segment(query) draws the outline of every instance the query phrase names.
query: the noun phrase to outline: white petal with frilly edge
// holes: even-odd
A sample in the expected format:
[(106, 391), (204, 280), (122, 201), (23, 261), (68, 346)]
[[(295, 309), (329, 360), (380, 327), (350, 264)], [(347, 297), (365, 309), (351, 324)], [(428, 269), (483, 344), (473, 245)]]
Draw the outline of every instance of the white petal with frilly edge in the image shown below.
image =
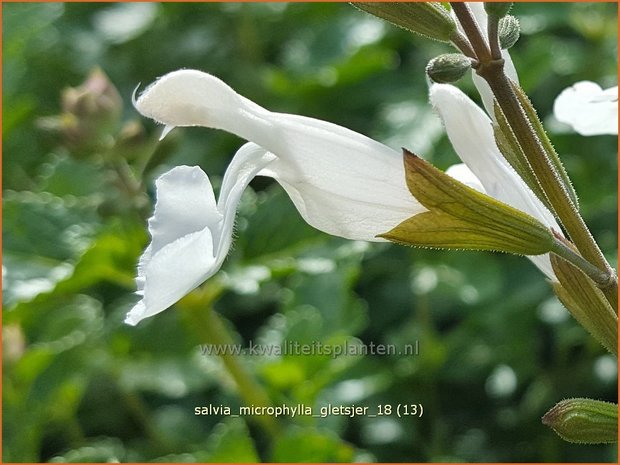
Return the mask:
[(145, 318), (165, 310), (218, 271), (228, 253), (232, 240), (232, 232), (237, 206), (243, 191), (258, 172), (273, 160), (273, 155), (247, 143), (236, 155), (228, 170), (222, 186), (219, 202), (216, 204), (212, 187), (208, 177), (199, 167), (178, 166), (163, 175), (156, 181), (157, 200), (153, 217), (149, 219), (149, 231), (153, 239), (140, 259), (136, 281), (139, 295), (143, 297), (126, 316), (126, 323), (134, 325)]

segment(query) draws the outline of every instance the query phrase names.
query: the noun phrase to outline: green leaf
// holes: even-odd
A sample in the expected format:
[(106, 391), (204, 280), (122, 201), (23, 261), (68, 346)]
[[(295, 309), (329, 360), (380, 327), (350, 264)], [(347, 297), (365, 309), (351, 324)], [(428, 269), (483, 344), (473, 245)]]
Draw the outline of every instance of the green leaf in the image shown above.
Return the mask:
[(52, 290), (56, 283), (70, 275), (73, 269), (72, 261), (76, 260), (89, 245), (99, 226), (99, 220), (92, 206), (74, 198), (63, 199), (47, 193), (36, 194), (31, 192), (6, 192), (3, 201), (3, 246), (5, 270), (3, 296), (3, 305), (8, 306), (21, 301), (27, 301), (42, 293)]
[(101, 438), (90, 441), (83, 447), (67, 451), (61, 455), (51, 458), (50, 462), (55, 463), (78, 463), (101, 462), (116, 462), (125, 461), (126, 455), (126, 451), (121, 441), (115, 438)]
[(617, 317), (601, 290), (578, 268), (552, 253), (551, 260), (553, 269), (559, 281), (552, 283), (553, 288), (559, 299), (574, 317), (594, 338), (611, 352), (617, 356), (618, 352), (618, 345), (617, 341), (618, 335), (617, 328), (618, 324)]
[(569, 442), (585, 444), (617, 443), (618, 438), (618, 408), (617, 404), (584, 398), (565, 399), (557, 404), (543, 416), (542, 422), (553, 429), (560, 437)]
[(512, 81), (510, 81), (513, 89), (532, 126), (546, 153), (561, 181), (563, 186), (570, 196), (576, 208), (579, 208), (579, 202), (576, 192), (568, 175), (544, 128), (542, 123), (539, 118), (536, 111), (527, 95), (519, 85)]
[(441, 249), (454, 249), (496, 251), (525, 255), (533, 255), (547, 252), (541, 250), (526, 239), (520, 239), (510, 233), (483, 227), (474, 224), (445, 214), (433, 212), (426, 212), (417, 215), (403, 222), (391, 231), (381, 236), (398, 243)]
[(498, 103), (494, 100), (494, 112), (497, 123), (493, 124), (496, 144), (504, 157), (512, 167), (545, 206), (551, 211), (553, 211), (548, 200), (539, 183), (515, 135)]
[(239, 236), (235, 244), (235, 249), (242, 253), (245, 260), (254, 260), (269, 255), (276, 255), (289, 254), (292, 249), (300, 247), (308, 242), (325, 239), (303, 220), (286, 194), (279, 186), (273, 186), (257, 195), (246, 192), (242, 201), (241, 209), (237, 225)]
[(258, 463), (260, 460), (246, 425), (244, 421), (240, 419), (229, 419), (228, 421), (218, 424), (215, 430), (208, 439), (209, 462), (234, 463)]
[(456, 249), (491, 250), (526, 255), (536, 255), (549, 252), (554, 242), (551, 232), (537, 220), (521, 211), (509, 206), (475, 190), (455, 180), (408, 151), (404, 149), (407, 185), (415, 198), (431, 211), (416, 215), (404, 221), (392, 230), (380, 236), (395, 242), (417, 246)]
[(428, 38), (444, 42), (449, 42), (456, 30), (456, 23), (446, 8), (439, 2), (380, 2), (364, 3), (354, 2), (353, 5), (362, 10), (410, 31), (421, 35)]

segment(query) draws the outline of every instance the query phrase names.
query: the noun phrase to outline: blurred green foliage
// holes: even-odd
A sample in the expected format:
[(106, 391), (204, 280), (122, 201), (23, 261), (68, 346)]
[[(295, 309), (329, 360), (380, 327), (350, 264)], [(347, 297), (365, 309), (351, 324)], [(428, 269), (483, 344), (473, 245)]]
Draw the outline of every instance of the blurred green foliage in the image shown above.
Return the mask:
[[(315, 231), (303, 222), (280, 187), (260, 177), (244, 195), (237, 223), (237, 242), (220, 274), (173, 308), (132, 328), (123, 324), (124, 315), (135, 301), (133, 280), (136, 261), (148, 241), (144, 223), (151, 210), (154, 178), (175, 164), (201, 164), (217, 187), (229, 159), (242, 142), (234, 136), (204, 129), (178, 129), (161, 144), (156, 144), (160, 129), (138, 117), (130, 102), (134, 87), (180, 67), (202, 69), (221, 77), (239, 92), (269, 109), (321, 118), (362, 132), (397, 148), (403, 145), (444, 168), (457, 160), (429, 104), (423, 69), (430, 58), (450, 50), (390, 26), (345, 4), (10, 3), (3, 5), (3, 455), (4, 462), (206, 461), (616, 461), (615, 447), (568, 445), (540, 423), (543, 413), (565, 396), (616, 400), (617, 363), (564, 312), (540, 273), (525, 259), (503, 255), (416, 250), (391, 245), (348, 242)], [(580, 195), (583, 213), (608, 257), (617, 257), (616, 137), (578, 137), (550, 118), (554, 96), (571, 83), (585, 78), (607, 86), (616, 84), (617, 5), (611, 4), (526, 3), (513, 8), (522, 25), (522, 38), (511, 51), (523, 84), (542, 115)], [(238, 407), (243, 403), (221, 358), (202, 355), (198, 345), (206, 342), (193, 317), (212, 305), (240, 343), (298, 341), (410, 344), (419, 341), (419, 356), (247, 357), (238, 361), (264, 387), (275, 404), (338, 405), (423, 404), (424, 417), (313, 417), (280, 418), (281, 432), (272, 438), (252, 419), (194, 415), (194, 407), (212, 404)], [(71, 122), (60, 98), (64, 88), (79, 86), (96, 66), (102, 68), (121, 95), (123, 108), (86, 149), (69, 141), (65, 130)], [(470, 79), (458, 84), (476, 99)]]

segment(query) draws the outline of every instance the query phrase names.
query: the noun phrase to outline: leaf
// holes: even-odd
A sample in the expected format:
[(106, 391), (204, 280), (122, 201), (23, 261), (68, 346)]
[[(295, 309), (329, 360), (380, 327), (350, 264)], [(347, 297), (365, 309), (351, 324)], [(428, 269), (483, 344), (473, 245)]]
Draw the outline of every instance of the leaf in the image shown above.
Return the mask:
[(7, 192), (3, 200), (3, 245), (5, 272), (3, 287), (3, 304), (8, 306), (21, 301), (27, 301), (39, 294), (53, 289), (56, 283), (70, 275), (73, 269), (72, 261), (77, 259), (89, 245), (99, 226), (99, 220), (96, 213), (92, 207), (75, 199), (62, 199), (47, 193), (36, 194), (31, 192)]
[(521, 240), (512, 234), (489, 228), (481, 227), (460, 219), (440, 213), (426, 212), (406, 220), (389, 232), (380, 236), (392, 241), (406, 245), (413, 245), (441, 249), (455, 249), (493, 251), (498, 251), (523, 255), (533, 255), (543, 253), (540, 249), (526, 239)]
[(255, 463), (260, 461), (260, 460), (246, 425), (244, 421), (240, 419), (229, 419), (223, 423), (218, 424), (215, 430), (208, 439), (209, 462), (234, 463)]
[(609, 351), (617, 356), (618, 352), (617, 331), (618, 321), (615, 313), (602, 292), (583, 272), (570, 263), (554, 254), (551, 254), (551, 261), (553, 269), (559, 281), (552, 283), (553, 289), (562, 303), (579, 323), (600, 343)]
[(286, 194), (279, 186), (272, 186), (254, 197), (248, 191), (244, 196), (240, 213), (237, 223), (238, 238), (235, 243), (235, 249), (242, 253), (245, 260), (254, 260), (269, 255), (279, 255), (290, 253), (291, 249), (300, 247), (309, 241), (325, 239), (303, 220)]
[(440, 2), (389, 2), (383, 3), (379, 2), (367, 3), (354, 2), (353, 5), (359, 9), (390, 22), (395, 25), (428, 38), (444, 42), (449, 42), (456, 30), (456, 23), (449, 13)]
[(333, 462), (352, 462), (354, 455), (354, 451), (351, 446), (343, 442), (334, 434), (312, 428), (289, 428), (275, 443), (270, 461), (277, 462), (288, 462), (305, 463), (312, 462), (316, 463)]
[(523, 212), (496, 200), (457, 181), (408, 151), (404, 149), (406, 178), (409, 189), (416, 199), (431, 211), (411, 217), (392, 230), (380, 236), (393, 241), (405, 244), (428, 247), (499, 251), (525, 255), (537, 255), (549, 252), (554, 242), (551, 232), (537, 220)]
[(578, 198), (571, 181), (561, 161), (559, 156), (555, 150), (538, 116), (536, 111), (527, 95), (519, 85), (512, 81), (511, 82), (512, 87), (534, 130), (539, 140), (542, 144), (548, 157), (555, 169), (565, 189), (568, 193), (576, 208), (579, 208)]
[(515, 135), (498, 103), (494, 100), (494, 112), (497, 123), (493, 125), (496, 144), (502, 154), (509, 164), (550, 211), (553, 211), (546, 196), (541, 187)]

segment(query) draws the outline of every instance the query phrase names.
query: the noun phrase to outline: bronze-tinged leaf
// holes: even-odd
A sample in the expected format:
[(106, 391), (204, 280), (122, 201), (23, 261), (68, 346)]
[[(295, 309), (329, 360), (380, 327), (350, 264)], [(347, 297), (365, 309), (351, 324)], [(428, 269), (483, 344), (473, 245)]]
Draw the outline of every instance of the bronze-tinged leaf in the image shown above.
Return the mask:
[(537, 255), (549, 252), (555, 241), (551, 231), (531, 216), (459, 182), (408, 151), (404, 149), (404, 157), (407, 185), (413, 196), (429, 210), (431, 214), (425, 213), (410, 218), (382, 236), (391, 240), (412, 245), (441, 248), (454, 248), (480, 250), (490, 250), (527, 255)]
[(510, 81), (513, 89), (522, 107), (527, 115), (538, 138), (542, 144), (548, 157), (555, 169), (561, 182), (577, 209), (579, 208), (578, 198), (571, 181), (561, 161), (559, 156), (555, 150), (538, 116), (536, 111), (527, 95), (517, 83)]
[(523, 180), (526, 184), (549, 210), (553, 210), (536, 177), (518, 141), (503, 112), (495, 100), (494, 107), (495, 118), (497, 122), (493, 126), (496, 145), (504, 157), (510, 165)]
[(390, 231), (379, 236), (394, 242), (406, 245), (442, 249), (497, 251), (522, 255), (535, 255), (548, 252), (548, 248), (542, 247), (524, 235), (517, 237), (505, 231), (479, 226), (443, 213), (431, 212), (426, 212), (414, 216), (404, 221)]
[(591, 279), (575, 266), (554, 254), (551, 254), (551, 264), (559, 282), (552, 283), (553, 289), (561, 302), (581, 325), (600, 343), (610, 352), (617, 356), (618, 352), (618, 325), (617, 316), (602, 292)]

